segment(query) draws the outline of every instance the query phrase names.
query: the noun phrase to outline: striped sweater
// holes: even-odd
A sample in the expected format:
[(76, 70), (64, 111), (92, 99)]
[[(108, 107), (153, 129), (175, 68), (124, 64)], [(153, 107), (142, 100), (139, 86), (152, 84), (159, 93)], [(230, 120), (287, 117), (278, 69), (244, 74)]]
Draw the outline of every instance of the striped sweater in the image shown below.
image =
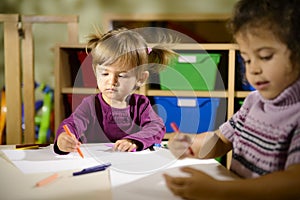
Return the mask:
[(256, 90), (248, 95), (239, 111), (235, 113), (229, 121), (220, 126), (220, 130), (225, 137), (233, 143), (233, 154), (231, 166), (231, 170), (242, 177), (247, 178), (252, 178), (267, 174), (276, 171), (283, 170), (295, 163), (300, 163), (300, 79), (297, 82), (282, 92), (279, 96), (272, 100), (263, 99)]

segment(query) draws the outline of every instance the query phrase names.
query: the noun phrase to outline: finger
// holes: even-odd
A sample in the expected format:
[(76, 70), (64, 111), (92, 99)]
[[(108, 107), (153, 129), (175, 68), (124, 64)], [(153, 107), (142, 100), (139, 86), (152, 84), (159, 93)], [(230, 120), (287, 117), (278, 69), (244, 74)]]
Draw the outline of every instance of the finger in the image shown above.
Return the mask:
[(69, 142), (71, 141), (66, 141), (66, 143), (64, 145), (68, 153), (69, 152), (74, 152), (77, 150), (77, 146), (74, 142), (73, 144), (73, 141)]
[(119, 145), (121, 146), (118, 147), (118, 150), (122, 152), (127, 151), (128, 147), (128, 145), (126, 145), (123, 143)]
[(175, 137), (174, 141), (183, 142), (183, 141), (186, 142), (190, 143), (191, 142), (191, 138), (187, 135), (182, 133), (183, 134), (177, 134)]
[(119, 148), (120, 141), (116, 141), (112, 149), (114, 151), (118, 151), (118, 146)]
[(76, 151), (76, 145), (73, 145), (72, 141), (69, 141), (68, 138), (64, 139), (66, 138), (62, 138), (62, 139), (58, 141), (58, 146), (61, 151), (68, 152), (72, 152)]
[(136, 151), (137, 147), (137, 145), (136, 144), (132, 144), (129, 148), (130, 149), (127, 151), (132, 152)]
[(186, 179), (187, 178), (181, 177), (173, 177), (167, 174), (164, 174), (164, 176), (168, 183), (177, 187), (185, 185)]
[(169, 146), (173, 147), (171, 148), (176, 148), (181, 149), (179, 148), (185, 149), (189, 147), (191, 145), (189, 137), (187, 140), (186, 138), (187, 136), (180, 135), (182, 136), (180, 136), (181, 138), (176, 139), (170, 142), (169, 141)]
[(173, 140), (179, 140), (180, 141), (184, 139), (184, 134), (176, 133), (176, 135), (175, 135)]
[(182, 166), (181, 171), (191, 174), (200, 173), (204, 173), (199, 170), (195, 169), (191, 167), (183, 167)]
[(176, 195), (179, 196), (184, 196), (185, 188), (184, 181), (180, 178), (172, 177), (166, 174), (163, 174), (164, 178), (165, 178), (167, 187)]
[(172, 183), (171, 184), (171, 179), (172, 177), (166, 174), (163, 174), (164, 177), (166, 182), (167, 187), (170, 188), (170, 186)]
[(192, 156), (190, 155), (190, 151), (188, 149), (188, 145), (184, 142), (176, 142), (178, 143), (174, 143), (169, 146), (170, 151), (172, 152), (174, 156), (180, 159), (187, 157), (188, 157)]
[(68, 135), (64, 135), (63, 140), (64, 138), (65, 145), (64, 145), (66, 148), (68, 152), (75, 152), (79, 147), (81, 143), (76, 139), (75, 135), (72, 134), (72, 136)]
[(204, 172), (200, 170), (192, 168), (193, 167), (182, 167), (181, 170), (182, 171), (191, 175), (192, 176), (198, 175), (197, 176), (199, 177), (200, 176), (213, 178)]
[(124, 140), (119, 140), (117, 141), (116, 141), (114, 146), (113, 149), (115, 151), (122, 151), (122, 150), (124, 146)]
[[(130, 151), (134, 148), (133, 144), (134, 145), (133, 143), (126, 141), (122, 143), (123, 147), (122, 145), (121, 151), (125, 152), (126, 151)], [(131, 150), (132, 145), (133, 147)]]
[(126, 140), (118, 140), (115, 144), (114, 150), (115, 149), (117, 151), (126, 151), (129, 147), (131, 145), (127, 144), (130, 143)]

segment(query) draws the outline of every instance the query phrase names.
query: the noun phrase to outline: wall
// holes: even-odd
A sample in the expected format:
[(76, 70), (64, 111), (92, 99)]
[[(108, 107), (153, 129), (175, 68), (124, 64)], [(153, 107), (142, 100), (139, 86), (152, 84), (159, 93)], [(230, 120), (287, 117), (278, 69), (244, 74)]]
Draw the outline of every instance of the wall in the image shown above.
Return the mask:
[[(85, 42), (85, 38), (93, 29), (93, 25), (100, 25), (102, 16), (107, 13), (174, 13), (178, 15), (186, 13), (230, 13), (234, 4), (238, 0), (151, 0), (69, 0), (1, 0), (0, 7), (0, 13), (19, 13), (25, 15), (63, 15), (74, 14), (79, 15), (80, 20), (79, 27), (79, 42)], [(54, 24), (34, 24), (35, 54), (35, 77), (36, 81), (46, 83), (53, 87), (54, 87), (54, 78), (53, 74), (54, 62), (54, 55), (53, 48), (55, 43), (67, 41), (67, 30), (64, 25)], [(4, 84), (3, 44), (3, 25), (0, 23), (0, 87), (2, 88)]]

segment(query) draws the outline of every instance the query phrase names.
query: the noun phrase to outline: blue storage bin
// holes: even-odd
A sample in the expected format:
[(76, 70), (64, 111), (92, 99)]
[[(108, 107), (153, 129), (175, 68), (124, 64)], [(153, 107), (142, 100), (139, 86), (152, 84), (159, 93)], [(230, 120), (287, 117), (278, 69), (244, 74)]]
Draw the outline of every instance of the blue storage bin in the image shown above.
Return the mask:
[(153, 98), (155, 103), (154, 108), (158, 114), (162, 118), (166, 126), (166, 132), (174, 132), (169, 124), (174, 121), (179, 127), (180, 131), (188, 133), (200, 133), (208, 131), (213, 131), (215, 128), (215, 123), (216, 115), (220, 100), (219, 98), (202, 98), (170, 97), (165, 97), (157, 96)]

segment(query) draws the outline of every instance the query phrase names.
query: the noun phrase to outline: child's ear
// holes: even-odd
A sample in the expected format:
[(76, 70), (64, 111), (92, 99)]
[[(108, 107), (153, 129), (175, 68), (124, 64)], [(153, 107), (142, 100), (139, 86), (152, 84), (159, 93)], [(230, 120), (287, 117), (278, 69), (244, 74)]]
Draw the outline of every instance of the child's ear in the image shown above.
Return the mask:
[(140, 76), (138, 80), (137, 81), (137, 86), (139, 87), (143, 85), (147, 80), (149, 76), (149, 71), (143, 71)]

